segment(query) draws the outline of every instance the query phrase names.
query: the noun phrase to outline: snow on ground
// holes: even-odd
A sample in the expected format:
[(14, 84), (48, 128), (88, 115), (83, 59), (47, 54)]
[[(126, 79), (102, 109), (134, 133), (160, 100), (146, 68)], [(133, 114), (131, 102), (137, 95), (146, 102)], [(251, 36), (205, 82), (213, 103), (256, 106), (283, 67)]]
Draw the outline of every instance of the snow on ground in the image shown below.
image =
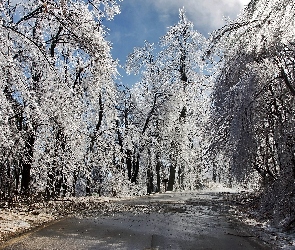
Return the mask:
[(241, 191), (242, 189), (239, 187), (235, 187), (229, 188), (225, 186), (220, 183), (210, 182), (208, 182), (207, 187), (203, 189), (203, 192), (214, 193), (220, 193), (224, 192), (229, 193), (237, 193)]

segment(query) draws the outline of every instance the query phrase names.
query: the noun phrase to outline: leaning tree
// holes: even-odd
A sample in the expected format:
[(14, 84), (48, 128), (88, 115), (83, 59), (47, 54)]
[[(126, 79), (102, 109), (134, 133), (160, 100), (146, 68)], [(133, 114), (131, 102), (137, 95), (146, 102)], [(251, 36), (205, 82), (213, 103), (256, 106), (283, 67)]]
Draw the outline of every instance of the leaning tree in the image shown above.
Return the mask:
[[(211, 154), (216, 159), (223, 159), (223, 165), (231, 179), (239, 181), (255, 176), (259, 179), (263, 192), (261, 202), (261, 210), (269, 215), (274, 221), (278, 222), (285, 218), (285, 225), (290, 226), (294, 221), (294, 180), (295, 176), (294, 139), (294, 99), (295, 95), (294, 86), (294, 21), (295, 9), (292, 1), (274, 1), (253, 0), (248, 5), (238, 19), (231, 22), (222, 28), (212, 33), (210, 46), (207, 51), (207, 56), (215, 57), (219, 56), (220, 60), (216, 66), (216, 80), (213, 95), (213, 103), (211, 125), (212, 133)], [(226, 172), (218, 168), (214, 171)], [(259, 181), (253, 177), (252, 181)], [(219, 160), (218, 165), (222, 164)]]

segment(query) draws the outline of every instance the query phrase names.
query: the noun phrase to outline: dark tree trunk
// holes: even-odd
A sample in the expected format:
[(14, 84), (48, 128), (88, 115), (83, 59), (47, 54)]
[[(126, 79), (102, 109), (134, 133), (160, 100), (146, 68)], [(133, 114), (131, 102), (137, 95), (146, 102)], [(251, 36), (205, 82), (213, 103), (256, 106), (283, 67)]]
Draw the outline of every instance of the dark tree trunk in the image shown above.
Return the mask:
[(18, 192), (19, 188), (20, 174), (20, 170), (21, 166), (20, 165), (20, 161), (18, 161), (18, 166), (19, 167), (15, 168), (15, 187), (16, 193)]
[(54, 195), (54, 176), (52, 172), (54, 171), (47, 173), (47, 183), (45, 192), (46, 198), (46, 200), (50, 200)]
[(118, 120), (116, 122), (117, 129), (118, 143), (120, 147), (121, 152), (123, 152), (123, 139), (122, 134), (120, 130), (120, 124)]
[(140, 157), (138, 153), (137, 154), (134, 164), (133, 162), (133, 171), (131, 181), (133, 183), (137, 183), (137, 178), (139, 170), (139, 163)]
[(131, 174), (132, 168), (132, 152), (131, 150), (127, 150), (126, 155), (127, 155), (126, 162), (128, 174), (128, 179), (131, 180), (132, 176), (132, 172)]
[(90, 196), (91, 195), (91, 191), (90, 184), (91, 184), (89, 179), (87, 179), (86, 190), (86, 196)]
[[(97, 149), (98, 148), (94, 146), (96, 145), (98, 136), (100, 135), (99, 132), (100, 131), (103, 120), (104, 110), (104, 105), (103, 100), (101, 94), (99, 96), (99, 105), (98, 120), (96, 124), (95, 129), (93, 133), (90, 137), (90, 143), (87, 154), (92, 154), (92, 155), (96, 154)], [(86, 195), (90, 195), (91, 193), (91, 182), (90, 178), (87, 178), (86, 188), (85, 189)], [(94, 167), (92, 164), (91, 166), (87, 166), (90, 170), (91, 171)], [(86, 164), (88, 164), (87, 162)]]
[(75, 170), (73, 177), (72, 193), (72, 196), (75, 197), (76, 195), (76, 185), (78, 177), (78, 174)]
[(62, 185), (62, 196), (65, 197), (67, 192), (68, 186), (67, 181), (68, 180), (64, 177)]
[(62, 185), (62, 181), (63, 181), (61, 176), (62, 174), (58, 171), (56, 172), (55, 183), (55, 198), (60, 196), (61, 189)]
[(23, 195), (28, 195), (29, 193), (30, 176), (31, 164), (29, 163), (24, 163), (22, 167), (22, 171), (21, 186), (21, 191)]
[(97, 139), (99, 130), (100, 130), (102, 123), (104, 111), (104, 105), (102, 100), (102, 96), (100, 94), (99, 99), (99, 107), (100, 107), (98, 120), (95, 127), (95, 130), (92, 136), (91, 135), (91, 140), (90, 144), (89, 151), (94, 153), (94, 149), (95, 143)]
[(160, 171), (161, 165), (160, 161), (158, 161), (156, 166), (156, 170), (157, 184), (157, 188), (156, 192), (160, 192), (161, 191), (160, 188), (161, 183), (160, 176)]
[(179, 186), (183, 191), (184, 187), (184, 175), (183, 177), (184, 172), (182, 167), (180, 167), (178, 171), (178, 184)]
[(213, 182), (215, 182), (216, 184), (217, 180), (217, 175), (216, 170), (217, 172), (216, 165), (214, 162), (213, 167), (213, 171), (212, 175), (213, 173), (212, 178)]
[(150, 194), (154, 191), (153, 188), (153, 171), (149, 169), (147, 171), (147, 193)]
[(173, 187), (175, 182), (175, 178), (176, 170), (174, 166), (172, 164), (170, 167), (170, 172), (168, 184), (167, 191), (173, 191)]
[(31, 170), (33, 158), (33, 150), (34, 146), (35, 138), (33, 133), (31, 133), (28, 138), (27, 142), (26, 143), (26, 150), (27, 150), (25, 162), (23, 162), (22, 167), (21, 189), (21, 193), (24, 195), (28, 195), (29, 193), (29, 189), (31, 178)]

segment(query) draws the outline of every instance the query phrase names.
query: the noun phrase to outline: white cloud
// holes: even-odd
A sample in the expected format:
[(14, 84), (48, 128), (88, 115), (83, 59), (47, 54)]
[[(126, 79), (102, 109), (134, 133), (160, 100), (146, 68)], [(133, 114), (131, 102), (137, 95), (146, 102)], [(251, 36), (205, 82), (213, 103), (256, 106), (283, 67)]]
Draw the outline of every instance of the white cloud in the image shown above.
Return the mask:
[(239, 0), (239, 3), (240, 1), (242, 5), (246, 5), (251, 1), (249, 0)]
[(225, 23), (224, 18), (228, 18), (235, 19), (240, 12), (244, 6), (250, 2), (250, 0), (191, 0), (150, 0), (156, 8), (160, 15), (163, 16), (163, 21), (167, 21), (169, 24), (169, 19), (166, 15), (175, 15), (178, 11), (178, 9), (184, 7), (186, 10), (189, 19), (194, 22), (197, 29), (204, 33), (208, 33), (223, 26)]

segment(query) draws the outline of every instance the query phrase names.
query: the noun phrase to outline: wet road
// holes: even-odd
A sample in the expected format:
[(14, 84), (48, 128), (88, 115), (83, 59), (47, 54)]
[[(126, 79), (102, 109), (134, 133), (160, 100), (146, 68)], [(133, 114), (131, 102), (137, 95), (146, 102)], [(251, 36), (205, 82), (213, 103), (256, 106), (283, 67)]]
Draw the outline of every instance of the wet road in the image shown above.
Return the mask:
[(231, 249), (235, 250), (240, 249), (271, 249), (264, 244), (264, 242), (260, 242), (251, 231), (245, 226), (232, 219), (228, 210), (227, 202), (222, 197), (211, 194), (196, 194), (198, 193), (176, 194), (168, 193), (130, 200), (116, 202), (124, 206), (123, 211), (111, 212), (108, 214), (103, 215), (93, 212), (87, 215), (63, 220), (42, 229), (13, 240), (6, 245), (3, 249), (24, 249), (28, 250), (45, 249), (51, 250), (56, 249), (64, 250), (81, 249), (161, 249)]

